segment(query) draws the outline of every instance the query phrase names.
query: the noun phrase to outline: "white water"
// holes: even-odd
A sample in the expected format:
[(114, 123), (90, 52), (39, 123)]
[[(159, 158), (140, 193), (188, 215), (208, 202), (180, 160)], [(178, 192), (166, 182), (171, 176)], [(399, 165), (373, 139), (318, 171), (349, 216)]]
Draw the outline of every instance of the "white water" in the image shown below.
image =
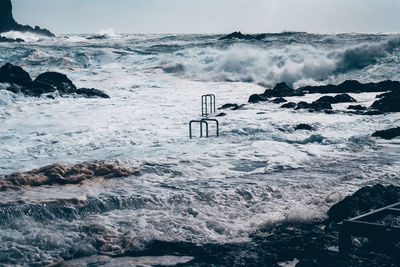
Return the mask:
[[(217, 41), (217, 36), (161, 36), (157, 35), (111, 36), (106, 40), (87, 40), (82, 34), (20, 44), (0, 44), (0, 65), (10, 62), (21, 66), (35, 77), (42, 72), (51, 70), (63, 72), (79, 87), (94, 87), (105, 91), (112, 99), (88, 99), (79, 97), (31, 98), (0, 90), (0, 176), (56, 163), (72, 164), (92, 160), (114, 161), (129, 167), (139, 167), (143, 175), (109, 181), (105, 184), (90, 184), (57, 188), (42, 187), (13, 192), (0, 192), (2, 218), (0, 232), (0, 256), (21, 264), (32, 262), (47, 263), (61, 257), (89, 256), (101, 252), (119, 252), (140, 248), (151, 240), (206, 242), (223, 242), (244, 241), (262, 225), (283, 220), (324, 219), (326, 210), (335, 202), (363, 186), (378, 183), (399, 184), (400, 140), (384, 141), (369, 137), (374, 131), (399, 126), (400, 114), (372, 116), (314, 113), (281, 109), (274, 103), (247, 104), (242, 111), (225, 111), (228, 115), (220, 119), (221, 137), (189, 140), (188, 135), (188, 122), (201, 116), (200, 96), (207, 93), (215, 93), (218, 107), (226, 103), (246, 103), (249, 96), (266, 90), (256, 83), (271, 84), (284, 80), (297, 86), (303, 84), (338, 83), (346, 79), (355, 78), (361, 81), (377, 81), (387, 78), (400, 80), (399, 64), (399, 48), (386, 45), (397, 36), (291, 36), (288, 40), (272, 36), (268, 43), (234, 43)], [(383, 52), (365, 66), (354, 64), (347, 70), (338, 71), (344, 51), (356, 51), (356, 43), (362, 42), (358, 47), (383, 47)], [(44, 200), (60, 202), (56, 207), (64, 207), (60, 200), (73, 198), (86, 199), (101, 210), (94, 212), (81, 211), (72, 214), (58, 213), (43, 204)], [(351, 95), (361, 104), (368, 106), (374, 101), (375, 93)], [(318, 129), (314, 132), (292, 130), (298, 123), (310, 123)], [(311, 95), (287, 99), (294, 102), (315, 100), (321, 95)], [(349, 104), (336, 104), (334, 109), (345, 110)], [(106, 240), (107, 246), (97, 246), (99, 240)], [(73, 210), (78, 210), (78, 206), (66, 203)]]

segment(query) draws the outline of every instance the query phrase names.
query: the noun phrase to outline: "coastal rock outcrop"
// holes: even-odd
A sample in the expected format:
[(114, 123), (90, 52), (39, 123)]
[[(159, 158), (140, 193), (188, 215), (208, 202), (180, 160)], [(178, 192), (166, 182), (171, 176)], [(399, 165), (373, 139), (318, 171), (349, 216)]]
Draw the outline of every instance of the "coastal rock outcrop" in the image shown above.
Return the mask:
[(388, 140), (392, 139), (396, 137), (400, 136), (400, 127), (396, 127), (396, 128), (387, 129), (387, 130), (376, 131), (376, 132), (372, 134), (372, 137), (379, 137)]
[(4, 32), (13, 31), (30, 32), (50, 37), (52, 37), (55, 35), (46, 29), (42, 29), (36, 25), (33, 29), (31, 26), (18, 24), (13, 17), (12, 10), (12, 5), (11, 0), (1, 0), (0, 3), (0, 33)]
[(382, 208), (383, 207), (400, 201), (400, 187), (394, 186), (392, 185), (388, 186), (384, 186), (380, 184), (370, 187), (371, 186), (364, 187), (359, 190), (352, 195), (347, 197), (343, 200), (331, 207), (328, 212), (329, 220), (335, 222), (339, 222), (345, 219), (357, 216), (370, 211), (374, 209)]
[(86, 180), (90, 180), (102, 178), (105, 179), (109, 179), (129, 176), (138, 173), (138, 170), (126, 168), (111, 164), (99, 163), (90, 163), (86, 164), (77, 164), (71, 167), (59, 164), (55, 164), (37, 169), (28, 172), (22, 173), (17, 172), (6, 176), (0, 179), (0, 191), (11, 190), (18, 190), (30, 187), (36, 187), (45, 185), (50, 186), (55, 185), (78, 184), (83, 182)]
[(397, 90), (382, 94), (378, 96), (379, 100), (375, 101), (372, 105), (371, 108), (378, 110), (382, 112), (400, 112), (400, 89), (398, 90)]
[[(343, 103), (349, 103), (358, 102), (347, 93), (365, 93), (374, 92), (376, 93), (383, 92), (367, 111), (363, 113), (359, 112), (357, 114), (370, 115), (379, 115), (388, 112), (400, 112), (400, 82), (388, 80), (376, 83), (369, 83), (363, 84), (354, 80), (348, 80), (338, 85), (307, 86), (296, 89), (291, 88), (285, 83), (278, 83), (274, 88), (265, 90), (263, 94), (254, 94), (250, 96), (248, 102), (251, 103), (256, 103), (264, 101), (269, 101), (270, 98), (275, 98), (272, 102), (279, 102), (284, 97), (299, 96), (303, 96), (306, 94), (329, 94), (336, 93), (339, 95), (333, 96), (323, 96), (311, 103), (309, 103), (302, 101), (296, 104), (292, 102), (288, 102), (280, 107), (284, 108), (307, 109), (311, 111), (324, 111), (330, 113), (332, 112), (332, 104)], [(361, 106), (355, 106), (353, 105), (348, 108), (359, 111), (368, 109)]]
[(110, 98), (107, 94), (97, 89), (91, 88), (77, 88), (73, 83), (66, 75), (56, 72), (46, 72), (41, 74), (34, 80), (30, 77), (29, 73), (22, 69), (21, 67), (7, 63), (0, 68), (0, 83), (4, 83), (11, 84), (5, 89), (14, 93), (22, 93), (27, 96), (34, 96), (38, 97), (44, 94), (52, 93), (57, 91), (61, 96), (74, 94), (82, 95), (86, 97), (93, 97)]
[(220, 38), (218, 39), (221, 40), (229, 40), (233, 39), (250, 40), (261, 40), (265, 38), (266, 36), (266, 34), (256, 34), (252, 35), (248, 34), (243, 34), (239, 31), (235, 32), (233, 32), (227, 35)]

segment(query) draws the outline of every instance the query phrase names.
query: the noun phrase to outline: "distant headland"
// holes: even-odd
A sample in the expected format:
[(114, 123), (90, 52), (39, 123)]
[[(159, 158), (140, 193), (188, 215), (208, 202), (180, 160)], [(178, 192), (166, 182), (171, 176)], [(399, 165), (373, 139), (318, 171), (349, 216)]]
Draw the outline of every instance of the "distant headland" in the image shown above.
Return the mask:
[(30, 32), (50, 37), (52, 37), (55, 35), (46, 29), (43, 29), (37, 26), (33, 27), (26, 25), (22, 25), (16, 22), (14, 18), (13, 19), (12, 9), (12, 5), (11, 0), (0, 0), (0, 33), (4, 32), (13, 31)]

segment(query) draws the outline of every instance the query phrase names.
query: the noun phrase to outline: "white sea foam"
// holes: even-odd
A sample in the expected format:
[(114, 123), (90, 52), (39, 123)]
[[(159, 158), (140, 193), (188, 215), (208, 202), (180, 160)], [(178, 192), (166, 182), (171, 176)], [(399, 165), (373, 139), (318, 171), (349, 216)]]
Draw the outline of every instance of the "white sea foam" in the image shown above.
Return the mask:
[[(0, 192), (0, 214), (9, 214), (0, 217), (0, 250), (9, 264), (25, 264), (35, 262), (41, 266), (62, 257), (87, 256), (98, 253), (117, 253), (142, 248), (151, 240), (228, 243), (248, 240), (250, 234), (266, 223), (324, 218), (326, 210), (336, 201), (363, 186), (378, 182), (398, 184), (399, 162), (398, 143), (381, 141), (370, 137), (371, 132), (400, 124), (400, 116), (396, 113), (379, 116), (364, 116), (341, 113), (329, 114), (280, 109), (279, 105), (268, 102), (247, 105), (238, 111), (224, 110), (227, 116), (219, 118), (221, 134), (219, 138), (189, 140), (187, 122), (200, 117), (200, 96), (210, 92), (217, 96), (217, 107), (227, 103), (245, 104), (252, 93), (261, 93), (266, 89), (256, 83), (272, 84), (285, 80), (295, 84), (338, 82), (353, 78), (365, 81), (400, 78), (398, 68), (399, 58), (398, 49), (388, 45), (387, 36), (351, 37), (330, 36), (330, 42), (316, 40), (281, 44), (279, 40), (263, 43), (242, 42), (235, 44), (221, 42), (214, 36), (175, 36), (143, 35), (121, 36), (92, 42), (83, 35), (54, 38), (21, 46), (0, 45), (0, 60), (20, 65), (35, 77), (42, 72), (51, 70), (65, 73), (79, 87), (94, 87), (105, 91), (112, 99), (88, 99), (79, 97), (31, 98), (0, 90), (0, 175), (37, 168), (56, 162), (70, 164), (98, 159), (116, 161), (125, 166), (141, 168), (142, 176), (57, 188), (42, 187), (20, 191)], [(384, 52), (367, 66), (337, 73), (337, 63), (344, 51), (353, 51), (355, 47), (365, 47), (366, 42), (370, 46), (383, 44)], [(370, 105), (377, 94), (351, 94), (363, 105)], [(307, 122), (315, 127), (316, 131), (294, 131), (293, 126)], [(288, 101), (313, 101), (322, 95), (315, 94), (302, 97), (289, 97)], [(60, 199), (80, 199), (79, 205)], [(359, 46), (353, 39), (364, 38)], [(337, 105), (337, 109), (344, 110), (348, 107)]]
[(21, 39), (27, 42), (36, 42), (40, 40), (47, 39), (49, 39), (50, 38), (39, 34), (37, 34), (30, 32), (11, 31), (7, 32), (0, 33), (0, 36), (5, 37), (11, 39)]

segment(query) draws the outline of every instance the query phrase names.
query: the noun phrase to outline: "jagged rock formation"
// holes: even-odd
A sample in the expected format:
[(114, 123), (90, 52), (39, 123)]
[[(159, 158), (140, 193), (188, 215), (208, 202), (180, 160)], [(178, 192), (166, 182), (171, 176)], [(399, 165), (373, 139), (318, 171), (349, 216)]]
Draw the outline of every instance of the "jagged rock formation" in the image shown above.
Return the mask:
[[(91, 88), (77, 88), (67, 76), (61, 73), (53, 72), (46, 72), (41, 74), (34, 80), (30, 77), (29, 73), (22, 69), (21, 67), (7, 63), (0, 68), (0, 83), (11, 84), (4, 89), (16, 93), (22, 93), (27, 96), (34, 96), (39, 97), (44, 94), (52, 93), (57, 91), (61, 96), (73, 94), (82, 95), (86, 97), (91, 97), (110, 98), (107, 94), (97, 89)], [(50, 99), (54, 96), (48, 95)]]
[(55, 164), (38, 169), (33, 170), (25, 173), (21, 173), (17, 172), (6, 176), (0, 179), (0, 191), (13, 190), (20, 190), (25, 188), (43, 186), (57, 186), (69, 184), (79, 184), (87, 180), (100, 179), (98, 178), (109, 179), (121, 177), (126, 177), (138, 173), (138, 170), (125, 168), (113, 164), (97, 163), (87, 163), (85, 164), (77, 164), (71, 167), (66, 166), (59, 164)]
[(11, 0), (0, 0), (0, 33), (3, 32), (12, 31), (31, 32), (42, 35), (50, 37), (52, 37), (55, 35), (46, 29), (42, 29), (36, 25), (33, 29), (31, 26), (18, 24), (13, 17), (12, 10), (12, 5)]

